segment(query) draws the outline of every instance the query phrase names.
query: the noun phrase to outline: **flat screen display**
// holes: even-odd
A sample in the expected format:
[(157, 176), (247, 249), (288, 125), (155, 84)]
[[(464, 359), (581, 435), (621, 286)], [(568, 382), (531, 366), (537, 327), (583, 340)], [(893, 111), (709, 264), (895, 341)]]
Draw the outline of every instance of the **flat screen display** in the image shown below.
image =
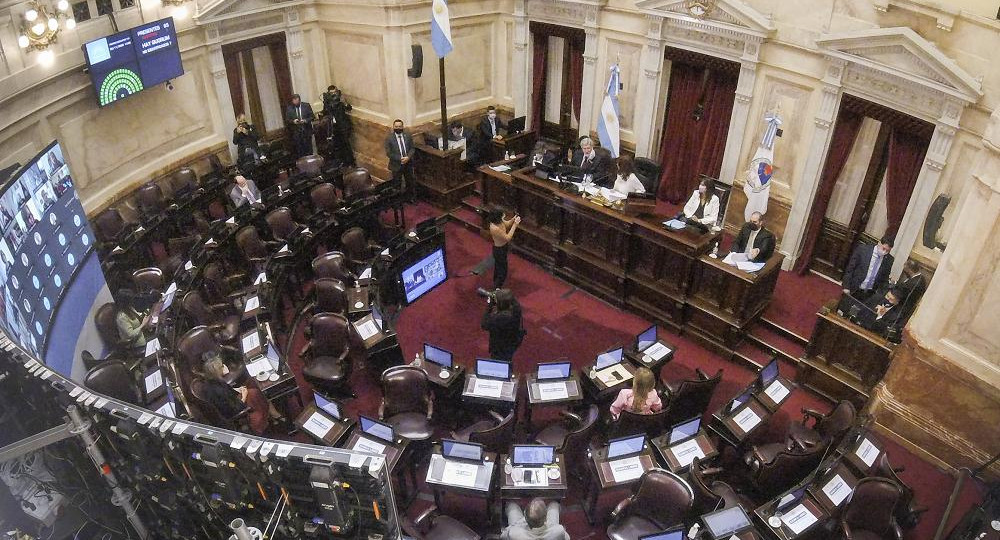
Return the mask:
[(779, 367), (778, 360), (775, 358), (761, 369), (759, 374), (761, 386), (766, 387), (779, 376)]
[(531, 445), (514, 445), (512, 455), (512, 461), (514, 466), (534, 466), (549, 465), (555, 461), (555, 449), (553, 446)]
[(374, 420), (365, 416), (360, 416), (359, 419), (362, 431), (367, 434), (371, 435), (387, 442), (393, 442), (394, 438), (394, 433), (392, 427), (388, 425)]
[(444, 247), (438, 249), (401, 272), (401, 278), (407, 304), (411, 303), (446, 280), (448, 276), (445, 261)]
[(636, 347), (638, 351), (643, 351), (657, 342), (657, 328), (654, 324), (637, 336)]
[(542, 363), (538, 365), (537, 376), (538, 380), (549, 379), (562, 379), (569, 378), (572, 366), (570, 362), (557, 362), (553, 363)]
[(497, 360), (478, 358), (476, 361), (476, 376), (498, 379), (509, 379), (511, 375), (511, 363)]
[(451, 352), (433, 346), (426, 343), (424, 343), (424, 359), (439, 366), (447, 368), (451, 368), (453, 364), (453, 356)]
[(483, 454), (483, 446), (473, 443), (465, 443), (446, 439), (442, 441), (442, 455), (447, 458), (453, 458), (474, 461), (481, 461)]
[(151, 87), (184, 74), (173, 18), (167, 18), (145, 24), (86, 43), (82, 47), (93, 84), (97, 92), (98, 104), (103, 107)]
[(620, 438), (609, 441), (608, 454), (608, 459), (612, 459), (636, 454), (640, 453), (643, 449), (645, 443), (646, 435), (640, 435)]
[(684, 532), (683, 528), (675, 528), (673, 529), (639, 537), (639, 540), (682, 540), (684, 537)]
[(672, 427), (668, 444), (673, 444), (694, 437), (699, 432), (700, 428), (701, 418), (697, 417), (680, 423)]
[[(81, 355), (76, 349), (78, 340), (92, 322), (96, 309), (95, 302), (102, 290), (110, 298), (98, 257), (94, 256), (94, 235), (75, 189), (69, 167), (59, 143), (53, 141), (0, 189), (0, 325), (15, 342), (60, 374), (81, 380), (82, 361), (73, 374), (74, 361)], [(96, 356), (102, 352), (91, 350)]]
[(732, 412), (747, 402), (750, 398), (753, 393), (753, 388), (748, 389), (738, 396), (730, 403), (729, 407), (729, 411)]
[(620, 347), (613, 350), (600, 354), (596, 359), (595, 367), (599, 370), (612, 365), (623, 362), (623, 348)]
[(751, 525), (749, 518), (743, 508), (739, 506), (729, 508), (707, 514), (701, 518), (709, 531), (715, 539), (720, 539), (741, 531), (750, 527)]
[(318, 393), (314, 392), (314, 399), (317, 407), (337, 419), (341, 419), (341, 410), (339, 404), (336, 402), (328, 399)]

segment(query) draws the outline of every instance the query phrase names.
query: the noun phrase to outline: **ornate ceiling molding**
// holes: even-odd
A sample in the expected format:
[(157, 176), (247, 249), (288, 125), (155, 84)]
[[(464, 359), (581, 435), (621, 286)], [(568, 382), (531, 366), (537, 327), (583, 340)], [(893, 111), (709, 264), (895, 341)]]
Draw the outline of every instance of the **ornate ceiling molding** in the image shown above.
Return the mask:
[(607, 0), (527, 0), (525, 10), (527, 17), (531, 20), (568, 26), (583, 27), (596, 27), (598, 14), (601, 9), (607, 4)]
[(652, 20), (661, 21), (664, 27), (661, 33), (667, 44), (735, 61), (754, 62), (758, 60), (759, 44), (774, 33), (775, 27), (770, 17), (741, 2), (733, 0), (638, 0), (635, 5)]
[(198, 0), (198, 6), (197, 11), (193, 18), (197, 25), (203, 25), (232, 19), (256, 15), (268, 12), (276, 11), (307, 3), (305, 0)]

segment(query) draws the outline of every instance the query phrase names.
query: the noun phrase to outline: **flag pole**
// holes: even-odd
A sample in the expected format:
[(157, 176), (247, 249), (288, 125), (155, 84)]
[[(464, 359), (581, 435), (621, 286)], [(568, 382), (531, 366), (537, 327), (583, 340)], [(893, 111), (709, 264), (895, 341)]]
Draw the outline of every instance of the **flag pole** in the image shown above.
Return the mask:
[(442, 142), (442, 150), (448, 149), (447, 103), (446, 98), (447, 93), (446, 86), (445, 63), (444, 57), (440, 57), (439, 62), (440, 94), (441, 130)]

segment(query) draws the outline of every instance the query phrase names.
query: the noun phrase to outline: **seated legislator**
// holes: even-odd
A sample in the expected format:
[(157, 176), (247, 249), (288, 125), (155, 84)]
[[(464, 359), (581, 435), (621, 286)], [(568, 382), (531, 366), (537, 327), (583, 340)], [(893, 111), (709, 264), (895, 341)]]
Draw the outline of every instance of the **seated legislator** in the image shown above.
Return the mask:
[(230, 190), (229, 195), (234, 204), (237, 208), (247, 204), (256, 205), (261, 204), (262, 200), (260, 191), (252, 180), (246, 178), (242, 175), (237, 174), (234, 179), (234, 185)]
[(903, 323), (902, 317), (904, 312), (900, 304), (902, 300), (902, 292), (896, 286), (887, 291), (883, 297), (874, 296), (864, 304), (868, 308), (858, 315), (858, 322), (861, 326), (879, 334), (883, 334), (891, 327), (899, 323)]
[(501, 540), (569, 540), (570, 536), (559, 522), (560, 507), (558, 502), (552, 501), (547, 506), (541, 498), (533, 498), (529, 503), (524, 513), (515, 502), (507, 502), (506, 511), (508, 526), (502, 531)]
[(774, 252), (775, 239), (773, 234), (763, 226), (763, 215), (759, 212), (753, 212), (750, 217), (750, 221), (743, 225), (735, 240), (732, 250), (735, 253), (744, 253), (750, 262), (766, 262)]
[(613, 188), (616, 191), (625, 195), (632, 193), (645, 193), (645, 188), (634, 172), (634, 167), (632, 159), (626, 155), (621, 155), (615, 162), (617, 173)]
[(137, 311), (133, 306), (127, 305), (117, 305), (115, 321), (120, 339), (133, 347), (144, 347), (146, 343), (146, 338), (144, 332), (149, 325), (151, 320), (148, 314), (143, 314)]
[(884, 234), (877, 245), (860, 244), (852, 253), (844, 272), (842, 287), (844, 294), (849, 294), (862, 301), (866, 300), (888, 284), (890, 274), (894, 259), (890, 252), (893, 245), (893, 237)]
[[(610, 407), (610, 411), (613, 419), (617, 420), (623, 410), (627, 410), (640, 414), (650, 414), (662, 410), (662, 403), (655, 387), (655, 378), (651, 370), (645, 367), (639, 367), (634, 374), (632, 389), (622, 389)], [(645, 396), (645, 399), (637, 400), (635, 396)]]
[(471, 133), (464, 125), (456, 121), (450, 124), (449, 141), (460, 141), (467, 140), (471, 137)]
[(577, 167), (582, 174), (590, 174), (596, 181), (603, 178), (607, 178), (609, 174), (610, 164), (608, 159), (595, 151), (593, 140), (588, 137), (583, 137), (580, 142), (580, 150), (574, 152), (570, 165)]
[(683, 218), (700, 224), (709, 227), (715, 224), (717, 220), (720, 207), (720, 201), (718, 196), (714, 192), (714, 181), (709, 178), (703, 178), (698, 187), (693, 193), (685, 205), (682, 212)]
[(218, 352), (214, 351), (208, 351), (202, 357), (202, 372), (205, 382), (202, 388), (203, 398), (217, 410), (220, 416), (227, 418), (234, 418), (246, 407), (250, 408), (249, 419), (250, 427), (256, 434), (263, 434), (268, 425), (268, 412), (272, 418), (279, 418), (280, 416), (259, 389), (244, 386), (234, 389), (225, 382), (225, 377), (229, 371)]

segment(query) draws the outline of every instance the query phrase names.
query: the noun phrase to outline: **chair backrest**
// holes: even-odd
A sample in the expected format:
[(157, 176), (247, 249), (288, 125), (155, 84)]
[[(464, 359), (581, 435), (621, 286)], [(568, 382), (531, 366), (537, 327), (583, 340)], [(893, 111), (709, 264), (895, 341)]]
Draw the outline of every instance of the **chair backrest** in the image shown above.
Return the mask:
[(363, 261), (367, 259), (367, 239), (364, 230), (360, 227), (351, 227), (341, 235), (341, 243), (344, 254), (350, 259), (356, 261)]
[(83, 385), (94, 391), (119, 400), (138, 405), (141, 401), (136, 381), (125, 364), (119, 361), (105, 361), (90, 369), (85, 376)]
[(138, 292), (142, 293), (149, 292), (160, 292), (163, 287), (163, 272), (160, 268), (154, 267), (148, 267), (134, 271), (132, 275), (132, 280)]
[(116, 322), (117, 310), (116, 303), (108, 302), (99, 307), (94, 316), (94, 322), (100, 336), (106, 347), (113, 348), (120, 342), (120, 338)]
[(826, 439), (824, 442), (808, 449), (803, 451), (795, 449), (779, 451), (771, 462), (760, 464), (753, 481), (756, 488), (761, 492), (770, 496), (784, 491), (797, 484), (818, 466), (830, 442)]
[(311, 319), (311, 345), (313, 357), (326, 356), (338, 356), (348, 348), (350, 340), (349, 329), (350, 324), (346, 317), (340, 314), (332, 313), (319, 313)]
[(696, 501), (695, 505), (699, 513), (704, 513), (709, 512), (721, 507), (720, 503), (722, 502), (723, 498), (712, 490), (704, 477), (700, 464), (700, 459), (696, 458), (691, 462), (689, 476), (690, 482)]
[(307, 155), (300, 158), (296, 161), (296, 167), (300, 173), (310, 178), (313, 178), (320, 175), (325, 161), (323, 157), (318, 155), (312, 154), (314, 155)]
[(271, 211), (264, 217), (269, 227), (274, 238), (281, 241), (288, 241), (298, 227), (289, 208), (285, 207), (280, 207)]
[(382, 373), (381, 380), (383, 392), (384, 415), (388, 417), (401, 413), (415, 412), (426, 413), (431, 394), (426, 374), (422, 369), (410, 366), (394, 366)]
[(681, 522), (690, 515), (694, 500), (694, 493), (688, 482), (675, 474), (663, 469), (654, 468), (643, 474), (635, 488), (631, 503), (628, 508), (628, 513), (643, 517), (655, 523), (659, 528), (666, 528)]
[(136, 196), (139, 207), (143, 213), (148, 215), (158, 213), (163, 209), (164, 197), (160, 186), (152, 182), (149, 182), (140, 187), (137, 191)]
[(515, 419), (515, 411), (512, 409), (503, 420), (496, 425), (485, 430), (472, 432), (469, 436), (469, 442), (483, 444), (487, 451), (500, 452), (505, 452), (509, 449), (514, 440), (515, 428), (516, 424)]
[(334, 185), (329, 183), (322, 183), (313, 187), (310, 192), (310, 198), (315, 210), (320, 211), (332, 212), (336, 210), (339, 204), (340, 200)]
[(877, 476), (891, 480), (897, 484), (901, 491), (901, 497), (899, 502), (896, 506), (896, 510), (895, 514), (897, 522), (905, 529), (910, 529), (918, 524), (919, 514), (913, 510), (915, 493), (912, 487), (911, 487), (899, 477), (896, 470), (892, 467), (887, 453), (883, 453), (876, 464), (873, 476)]
[(100, 213), (94, 221), (96, 235), (104, 242), (108, 242), (115, 241), (125, 228), (125, 221), (117, 208), (111, 207)]
[(819, 421), (816, 426), (816, 430), (822, 437), (831, 439), (834, 445), (839, 444), (840, 439), (853, 425), (857, 415), (855, 406), (849, 400), (841, 400), (833, 410)]
[(657, 412), (646, 414), (633, 412), (628, 410), (624, 410), (620, 413), (619, 418), (612, 423), (609, 430), (609, 438), (612, 438), (641, 433), (646, 433), (650, 438), (655, 437), (662, 433), (666, 427), (666, 419), (670, 413), (668, 409), (663, 409)]
[(370, 174), (368, 170), (363, 168), (358, 168), (344, 174), (343, 178), (344, 186), (343, 193), (345, 198), (350, 199), (362, 195), (366, 192), (370, 191), (373, 187)]
[(182, 301), (182, 306), (185, 312), (195, 320), (199, 325), (208, 325), (215, 324), (219, 319), (204, 301), (200, 293), (196, 290), (191, 290), (184, 295)]
[(175, 191), (185, 191), (192, 192), (198, 188), (198, 175), (194, 170), (188, 167), (182, 167), (175, 172), (172, 177), (173, 185)]
[(585, 416), (583, 416), (581, 424), (568, 433), (563, 443), (561, 451), (567, 456), (567, 461), (571, 459), (576, 460), (582, 460), (595, 430), (597, 426), (600, 415), (600, 409), (597, 404), (592, 404), (587, 410)]
[(315, 258), (312, 262), (312, 267), (314, 274), (317, 279), (327, 277), (338, 279), (342, 281), (348, 281), (351, 277), (350, 273), (347, 269), (347, 264), (343, 253), (334, 251), (326, 253)]
[(193, 247), (200, 242), (200, 236), (193, 234), (185, 236), (172, 238), (167, 240), (168, 252), (172, 255), (176, 255), (186, 257), (189, 255)]
[(238, 231), (236, 237), (236, 241), (241, 251), (247, 259), (258, 258), (266, 258), (269, 254), (266, 246), (253, 226), (248, 225)]
[(207, 352), (212, 351), (219, 352), (220, 348), (215, 339), (212, 333), (207, 326), (199, 325), (185, 332), (177, 342), (176, 347), (178, 358), (183, 364), (177, 367), (178, 372), (185, 371), (189, 373), (201, 369), (202, 361), (202, 355)]
[(721, 368), (715, 375), (707, 379), (699, 377), (695, 379), (682, 381), (675, 392), (671, 396), (668, 408), (670, 412), (665, 424), (673, 425), (681, 421), (704, 415), (710, 403), (716, 389), (721, 380), (723, 371)]
[(636, 157), (633, 162), (635, 173), (639, 178), (647, 193), (656, 193), (659, 185), (661, 170), (660, 164), (646, 157)]
[(316, 298), (316, 312), (325, 312), (342, 314), (346, 312), (347, 306), (347, 297), (346, 288), (342, 280), (334, 278), (319, 278), (314, 281), (314, 286)]
[(841, 520), (849, 525), (852, 530), (863, 530), (873, 533), (881, 538), (895, 537), (892, 530), (897, 526), (894, 515), (897, 505), (902, 497), (902, 491), (896, 483), (888, 479), (879, 477), (868, 477), (859, 481), (850, 497), (842, 515)]
[(233, 429), (231, 422), (224, 418), (222, 416), (216, 408), (206, 397), (204, 387), (206, 383), (201, 377), (194, 377), (189, 384), (188, 388), (187, 401), (195, 417), (194, 420), (203, 423), (227, 429)]

